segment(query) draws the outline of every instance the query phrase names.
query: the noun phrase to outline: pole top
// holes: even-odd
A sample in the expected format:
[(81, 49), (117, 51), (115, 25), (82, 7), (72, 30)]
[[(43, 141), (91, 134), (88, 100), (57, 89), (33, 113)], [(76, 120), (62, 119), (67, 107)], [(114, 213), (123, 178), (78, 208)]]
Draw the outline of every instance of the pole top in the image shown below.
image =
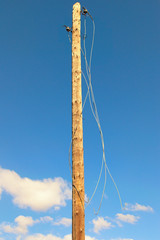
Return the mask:
[(79, 8), (81, 6), (79, 2), (76, 2), (73, 6), (73, 8)]

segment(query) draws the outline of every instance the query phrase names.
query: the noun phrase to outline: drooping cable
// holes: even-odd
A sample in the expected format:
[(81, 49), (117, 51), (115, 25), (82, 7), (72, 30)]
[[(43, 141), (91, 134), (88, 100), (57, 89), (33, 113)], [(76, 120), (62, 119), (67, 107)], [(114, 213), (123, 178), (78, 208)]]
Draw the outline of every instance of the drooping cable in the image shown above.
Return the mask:
[(68, 37), (70, 44), (72, 44), (70, 36), (68, 31)]
[[(102, 202), (104, 195), (106, 183), (106, 168), (110, 177), (115, 187), (118, 194), (118, 195), (120, 202), (121, 207), (123, 210), (122, 203), (122, 202), (120, 194), (117, 186), (111, 174), (107, 164), (106, 161), (104, 147), (104, 142), (103, 135), (99, 119), (98, 113), (94, 96), (91, 80), (91, 66), (92, 54), (94, 43), (95, 28), (95, 24), (93, 18), (91, 18), (93, 23), (93, 36), (91, 50), (90, 54), (90, 58), (89, 67), (88, 65), (86, 55), (85, 38), (84, 39), (84, 48), (85, 60), (86, 70), (89, 81), (89, 86), (90, 88), (93, 105), (95, 112), (94, 110), (94, 114), (93, 114), (96, 121), (100, 132), (101, 140), (103, 152), (103, 160), (105, 164), (105, 181), (104, 186), (100, 203), (97, 214), (98, 214), (99, 211), (101, 207)], [(91, 198), (88, 204), (89, 204), (93, 197), (97, 189), (98, 185), (96, 185), (95, 189)], [(99, 181), (102, 173), (103, 165), (102, 163), (102, 165), (99, 177), (97, 184), (99, 184)], [(86, 15), (84, 21), (84, 25), (85, 33), (84, 33), (86, 36)], [(91, 108), (92, 110), (92, 114), (93, 112), (92, 106)], [(91, 104), (89, 105), (91, 106)]]
[[(88, 86), (87, 80), (83, 72), (84, 71), (81, 71), (86, 83), (88, 90), (86, 94), (86, 96), (83, 104), (82, 111), (83, 112), (84, 107), (88, 96), (89, 94), (89, 99), (90, 105), (92, 112), (93, 115), (96, 121), (97, 121), (92, 105), (89, 89), (89, 84)], [(88, 79), (89, 77), (90, 70), (88, 73), (89, 66), (88, 65), (88, 63), (86, 57), (86, 51), (84, 55), (84, 53), (81, 47), (81, 51), (85, 59), (86, 64), (87, 68), (86, 68)], [(70, 155), (72, 143), (72, 138), (71, 140), (69, 150), (69, 168), (71, 176), (72, 178), (72, 170), (70, 158)], [(65, 29), (66, 28), (68, 37), (70, 44), (72, 44), (71, 37), (70, 39), (70, 34), (68, 33), (72, 32), (71, 29), (72, 28), (67, 27), (69, 26), (64, 25)], [(92, 48), (90, 56), (90, 67), (91, 65), (91, 61), (93, 48), (94, 38), (93, 39), (92, 44)], [(74, 135), (77, 129), (77, 126), (75, 130), (75, 131), (73, 135)], [(84, 37), (86, 37), (86, 34), (84, 34)], [(91, 16), (92, 15), (89, 15), (91, 18), (93, 20)], [(102, 165), (102, 170), (103, 168), (103, 163)], [(80, 116), (81, 118), (81, 114), (82, 114), (81, 112)], [(92, 198), (93, 197), (91, 197), (90, 202)]]
[[(84, 55), (83, 53), (85, 60), (86, 70), (89, 81), (89, 85), (91, 93), (92, 100), (95, 111), (93, 109), (92, 104), (90, 98), (90, 93), (89, 95), (90, 105), (92, 112), (93, 115), (96, 121), (99, 128), (101, 130), (99, 120), (98, 113), (96, 109), (96, 106), (93, 91), (91, 81), (91, 71), (90, 67), (91, 67), (92, 54), (94, 43), (95, 27), (95, 23), (94, 25), (93, 34), (91, 50), (90, 55), (90, 66), (88, 66), (88, 64), (86, 54), (85, 37), (83, 42), (84, 48)], [(88, 205), (87, 203), (86, 208), (90, 203), (94, 196), (96, 192), (102, 175), (103, 165), (105, 161), (105, 154), (104, 149), (103, 136), (101, 131), (100, 130), (102, 138), (103, 157), (102, 160), (101, 168), (98, 180), (92, 195), (90, 199), (89, 200)], [(105, 180), (103, 190), (101, 202), (100, 201), (100, 206), (97, 213), (97, 215), (100, 209), (103, 198), (104, 192), (105, 192), (106, 180), (106, 167), (105, 170)], [(86, 35), (86, 16), (85, 14), (84, 25), (84, 35)]]

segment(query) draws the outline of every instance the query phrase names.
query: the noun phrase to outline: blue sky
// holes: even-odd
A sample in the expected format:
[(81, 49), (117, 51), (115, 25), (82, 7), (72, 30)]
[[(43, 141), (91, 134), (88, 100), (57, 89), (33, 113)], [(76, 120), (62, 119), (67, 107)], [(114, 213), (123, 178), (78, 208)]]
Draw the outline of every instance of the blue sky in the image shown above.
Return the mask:
[[(32, 0), (22, 1), (18, 0), (12, 1), (0, 1), (0, 139), (0, 240), (71, 240), (71, 180), (68, 161), (68, 154), (71, 137), (71, 48), (65, 29), (61, 26), (65, 24), (71, 26), (72, 22), (72, 6), (76, 1), (52, 1)], [(86, 240), (158, 240), (160, 235), (160, 196), (159, 192), (160, 182), (159, 168), (160, 146), (160, 130), (159, 126), (160, 114), (159, 106), (160, 98), (159, 90), (160, 62), (160, 27), (159, 23), (160, 1), (103, 0), (101, 1), (89, 0), (81, 2), (93, 16), (96, 26), (95, 41), (92, 62), (92, 82), (97, 106), (105, 143), (106, 161), (121, 193), (123, 204), (127, 203), (125, 211), (121, 209), (118, 197), (112, 181), (108, 175), (105, 196), (98, 217), (93, 213), (98, 209), (102, 193), (104, 180), (104, 172), (94, 199), (86, 209)], [(90, 110), (88, 99), (83, 112), (85, 178), (85, 188), (87, 196), (91, 196), (97, 181), (101, 165), (102, 151), (98, 128)], [(89, 56), (92, 37), (92, 23), (87, 17), (87, 36), (86, 40), (87, 56)], [(84, 79), (82, 78), (83, 100), (87, 91)], [(82, 69), (85, 74), (85, 66), (82, 58)], [(84, 33), (83, 18), (82, 23), (82, 34)]]

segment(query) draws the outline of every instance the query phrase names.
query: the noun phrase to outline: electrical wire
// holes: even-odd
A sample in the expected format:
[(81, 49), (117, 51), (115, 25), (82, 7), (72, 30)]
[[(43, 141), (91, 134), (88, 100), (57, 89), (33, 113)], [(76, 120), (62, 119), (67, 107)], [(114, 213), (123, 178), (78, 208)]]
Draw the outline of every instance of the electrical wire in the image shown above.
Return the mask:
[[(90, 88), (93, 105), (95, 112), (93, 112), (93, 109), (91, 104), (90, 104), (93, 115), (97, 123), (100, 133), (102, 146), (103, 152), (103, 157), (101, 169), (99, 177), (94, 191), (90, 199), (90, 200), (87, 205), (89, 205), (89, 204), (94, 196), (96, 191), (99, 184), (100, 179), (102, 174), (103, 166), (103, 161), (105, 165), (105, 180), (102, 195), (100, 203), (98, 210), (96, 214), (98, 214), (99, 210), (100, 210), (104, 195), (105, 191), (106, 183), (106, 168), (110, 177), (117, 191), (120, 202), (121, 207), (123, 210), (122, 203), (122, 202), (120, 194), (117, 186), (111, 174), (107, 164), (106, 162), (104, 146), (104, 141), (103, 134), (100, 123), (98, 113), (94, 96), (91, 80), (91, 64), (93, 48), (94, 44), (95, 28), (95, 24), (93, 18), (90, 19), (92, 19), (93, 27), (93, 34), (91, 50), (90, 54), (90, 58), (89, 67), (88, 64), (86, 55), (85, 38), (84, 39), (84, 50), (85, 60), (86, 70), (89, 81), (89, 86)], [(84, 33), (86, 36), (86, 15), (84, 21), (84, 25), (85, 33)], [(90, 94), (89, 95), (90, 97)]]
[[(90, 105), (92, 112), (92, 113), (96, 121), (99, 128), (99, 130), (101, 130), (100, 124), (99, 121), (98, 113), (96, 107), (93, 91), (92, 87), (91, 78), (91, 68), (90, 70), (91, 65), (92, 55), (94, 43), (95, 29), (95, 23), (93, 26), (93, 31), (92, 44), (90, 54), (90, 62), (88, 67), (88, 64), (86, 54), (85, 37), (83, 42), (84, 48), (84, 55), (83, 53), (85, 60), (86, 70), (89, 81), (89, 85), (91, 93), (92, 100), (95, 111), (96, 112), (94, 112), (91, 101), (90, 97), (90, 93), (89, 96)], [(102, 161), (101, 168), (98, 180), (92, 195), (87, 204), (86, 207), (89, 205), (94, 196), (96, 192), (102, 175), (103, 165), (105, 161), (105, 156), (104, 147), (102, 131), (100, 131), (102, 137), (101, 139), (102, 139), (103, 156)], [(100, 204), (100, 205), (96, 214), (98, 214), (99, 211), (102, 203), (103, 197), (105, 191), (106, 181), (106, 167), (105, 169), (105, 181), (103, 189), (102, 198)], [(86, 35), (86, 17), (85, 15), (84, 24), (84, 35)]]
[[(91, 65), (92, 55), (94, 43), (95, 28), (95, 24), (94, 26), (93, 34), (92, 45), (90, 55), (90, 66), (88, 66), (88, 64), (86, 56), (85, 37), (84, 40), (84, 52), (82, 48), (81, 50), (83, 55), (85, 59), (86, 66), (86, 70), (89, 81), (89, 85), (86, 78), (83, 72), (84, 71), (81, 71), (86, 83), (88, 90), (83, 104), (82, 111), (82, 113), (88, 96), (89, 94), (89, 99), (90, 105), (92, 112), (93, 115), (100, 129), (100, 125), (99, 120), (98, 113), (96, 109), (96, 106), (93, 91), (91, 81), (91, 73), (90, 69)], [(101, 168), (98, 180), (95, 188), (93, 193), (91, 197), (87, 203), (86, 207), (89, 205), (95, 194), (99, 184), (102, 174), (103, 167), (104, 163), (103, 164), (105, 157), (104, 146), (104, 142), (102, 145), (103, 149), (103, 156), (102, 161)], [(71, 177), (72, 175), (70, 156), (71, 148), (72, 144), (72, 140), (71, 139), (69, 150), (69, 166)], [(103, 194), (102, 196), (104, 195), (106, 183), (106, 167), (105, 169), (105, 182), (103, 190)], [(85, 24), (84, 22), (85, 28), (85, 34), (84, 34), (86, 37), (86, 16), (85, 18)], [(95, 116), (95, 114), (92, 106), (92, 102), (93, 102), (94, 106), (93, 104), (96, 114)], [(68, 32), (68, 34), (69, 41), (71, 44), (71, 40), (69, 34)], [(77, 127), (76, 127), (74, 132), (73, 135), (73, 137), (77, 129)], [(101, 207), (101, 205), (103, 198), (104, 197), (102, 197), (100, 205)], [(89, 89), (91, 89), (91, 96), (90, 95)], [(102, 131), (100, 131), (102, 137)], [(91, 103), (91, 98), (92, 96), (92, 101)], [(80, 116), (80, 118), (82, 114), (81, 112)], [(100, 206), (98, 210), (98, 211), (100, 210)], [(97, 212), (96, 214), (98, 214)]]
[[(89, 86), (86, 78), (85, 75), (81, 69), (81, 71), (82, 75), (85, 80), (87, 87), (88, 90), (86, 94), (82, 108), (82, 113), (81, 111), (80, 117), (81, 117), (83, 110), (85, 106), (86, 101), (89, 94), (89, 100), (93, 115), (94, 115), (94, 116), (96, 120), (96, 116), (94, 114), (93, 108), (92, 106), (90, 94), (89, 90)], [(72, 138), (70, 143), (69, 150), (69, 158), (68, 156), (69, 162), (69, 167), (71, 178), (72, 176), (72, 169), (70, 157), (71, 153), (72, 142)], [(69, 33), (68, 32), (68, 37), (70, 44), (72, 43), (71, 40)], [(92, 196), (89, 202), (84, 200), (87, 205), (89, 204), (93, 197)], [(81, 47), (81, 51), (84, 57), (85, 57), (85, 55), (82, 48)], [(74, 136), (76, 132), (77, 128), (76, 126), (74, 133), (73, 132), (73, 136)], [(103, 169), (103, 165), (102, 163), (101, 172)], [(86, 62), (87, 66), (88, 66), (87, 60)], [(99, 180), (98, 182), (100, 181), (100, 177), (99, 176)], [(96, 188), (97, 190), (98, 185), (98, 183)], [(79, 119), (80, 121), (80, 118)], [(77, 124), (78, 126), (78, 123)]]
[(71, 45), (71, 42), (72, 44), (71, 39), (68, 31), (68, 38)]

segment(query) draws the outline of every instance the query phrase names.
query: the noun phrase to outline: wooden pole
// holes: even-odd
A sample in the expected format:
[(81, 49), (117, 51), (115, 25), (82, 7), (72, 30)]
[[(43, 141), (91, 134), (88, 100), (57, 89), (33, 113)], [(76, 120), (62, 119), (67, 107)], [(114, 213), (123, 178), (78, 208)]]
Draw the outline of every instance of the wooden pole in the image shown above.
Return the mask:
[(84, 170), (83, 149), (83, 137), (82, 114), (82, 99), (81, 76), (81, 8), (80, 3), (76, 2), (73, 6), (72, 21), (72, 240), (85, 240), (85, 223), (84, 200)]

